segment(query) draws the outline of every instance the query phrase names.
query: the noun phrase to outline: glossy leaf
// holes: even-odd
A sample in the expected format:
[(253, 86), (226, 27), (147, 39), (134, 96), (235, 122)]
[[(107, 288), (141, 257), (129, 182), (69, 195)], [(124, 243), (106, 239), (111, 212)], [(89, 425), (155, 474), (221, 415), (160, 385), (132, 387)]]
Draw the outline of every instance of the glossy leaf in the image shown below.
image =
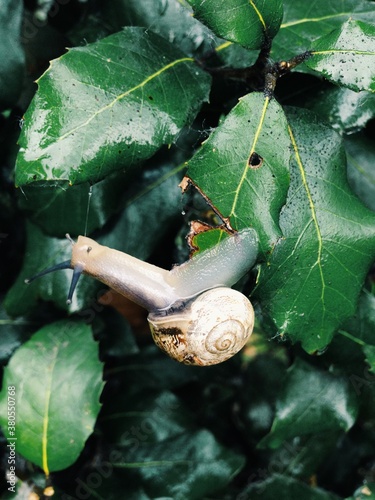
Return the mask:
[(44, 327), (16, 351), (5, 370), (3, 386), (0, 402), (1, 407), (0, 420), (2, 426), (6, 425), (4, 408), (7, 400), (7, 386), (15, 386), (16, 398), (16, 418), (17, 450), (22, 456), (41, 467), (47, 473), (66, 468), (77, 459), (83, 448), (86, 440), (92, 432), (100, 408), (99, 399), (102, 388), (102, 365), (98, 358), (98, 344), (93, 340), (91, 330), (86, 324), (69, 321), (60, 321)]
[(122, 470), (124, 475), (127, 469), (137, 469), (145, 488), (149, 493), (151, 498), (168, 497), (178, 500), (182, 500), (188, 498), (192, 500), (198, 500), (219, 490), (228, 484), (231, 478), (241, 470), (244, 464), (244, 458), (219, 444), (211, 433), (205, 430), (196, 432), (184, 433), (156, 444), (145, 442), (140, 442), (138, 447), (124, 448), (123, 460), (117, 462), (112, 465)]
[[(347, 19), (360, 20), (370, 23), (375, 23), (375, 12), (373, 4), (367, 0), (337, 0), (333, 1), (321, 0), (316, 0), (313, 2), (297, 2), (294, 0), (284, 0), (284, 17), (279, 31), (274, 41), (272, 49), (272, 56), (276, 59), (287, 59), (307, 50), (310, 48), (311, 42), (334, 30), (339, 28)], [(298, 67), (299, 71), (306, 70), (303, 65)]]
[(152, 155), (164, 144), (171, 143), (184, 125), (190, 122), (208, 96), (210, 77), (196, 66), (193, 59), (187, 57), (161, 37), (141, 28), (125, 28), (124, 30), (85, 47), (76, 47), (51, 63), (50, 67), (38, 81), (38, 90), (25, 116), (25, 120), (19, 142), (21, 146), (16, 165), (16, 184), (20, 186), (39, 180), (58, 181), (68, 180), (71, 185), (82, 182), (96, 182), (114, 171), (127, 169)]
[(188, 4), (177, 0), (111, 0), (111, 2), (105, 2), (103, 6), (105, 18), (117, 31), (125, 25), (142, 26), (146, 28), (152, 27), (152, 31), (162, 36), (189, 55), (194, 55), (197, 51), (200, 53), (212, 50), (212, 46), (214, 42), (214, 37), (211, 31), (205, 26), (192, 16), (192, 11)]
[(15, 104), (22, 89), (24, 73), (24, 55), (21, 43), (21, 28), (23, 9), (23, 4), (22, 0), (3, 0), (0, 4), (0, 21), (1, 33), (0, 56), (0, 109)]
[(278, 223), (280, 209), (285, 202), (289, 181), (288, 167), (290, 152), (289, 148), (290, 142), (284, 113), (279, 104), (274, 100), (265, 99), (263, 94), (254, 93), (243, 97), (188, 163), (187, 174), (204, 194), (215, 209), (234, 229), (241, 229), (245, 227), (253, 227), (257, 230), (262, 249), (265, 253), (277, 240), (281, 235)]
[(273, 38), (279, 29), (283, 12), (283, 1), (277, 0), (187, 0), (193, 8), (194, 14), (198, 19), (212, 29), (216, 35), (223, 38), (237, 43), (249, 49), (259, 49), (267, 38)]
[(311, 113), (296, 109), (293, 113), (289, 113), (290, 131), (294, 150), (291, 168), (291, 184), (286, 203), (280, 215), (280, 224), (284, 238), (277, 243), (266, 265), (262, 266), (256, 295), (260, 300), (263, 310), (273, 322), (280, 337), (285, 335), (293, 341), (300, 341), (304, 349), (310, 353), (323, 348), (330, 342), (335, 331), (344, 320), (354, 314), (357, 300), (366, 275), (375, 254), (375, 214), (367, 209), (351, 192), (346, 179), (345, 157), (341, 139), (331, 128), (323, 124)]
[(347, 154), (348, 164), (348, 178), (350, 185), (353, 190), (366, 206), (375, 212), (375, 148), (374, 141), (362, 134), (356, 134), (356, 135), (345, 137), (345, 146)]
[(370, 24), (359, 21), (349, 20), (338, 29), (318, 39), (312, 43), (311, 48), (312, 56), (306, 61), (306, 65), (310, 68), (318, 72), (327, 79), (340, 85), (345, 86), (357, 91), (364, 90), (375, 92), (375, 24)]
[(366, 91), (354, 92), (348, 88), (331, 86), (325, 86), (319, 91), (312, 95), (309, 93), (310, 97), (306, 99), (305, 93), (303, 94), (304, 104), (307, 108), (312, 110), (324, 120), (330, 123), (333, 128), (341, 133), (352, 134), (364, 128), (369, 120), (375, 117), (375, 94)]
[(356, 419), (358, 411), (358, 405), (354, 391), (346, 377), (335, 376), (327, 372), (321, 371), (298, 359), (289, 370), (276, 406), (276, 415), (270, 432), (259, 444), (264, 447), (278, 448), (284, 441), (298, 436), (319, 434), (325, 432), (333, 432), (338, 430), (347, 431), (352, 427)]

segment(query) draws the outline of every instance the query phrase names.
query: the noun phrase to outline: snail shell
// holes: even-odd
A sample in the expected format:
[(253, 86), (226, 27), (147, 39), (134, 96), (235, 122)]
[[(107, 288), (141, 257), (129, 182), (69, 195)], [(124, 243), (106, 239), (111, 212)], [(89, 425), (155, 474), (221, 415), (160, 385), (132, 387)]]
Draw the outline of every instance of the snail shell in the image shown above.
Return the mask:
[(151, 313), (148, 317), (150, 327), (155, 343), (170, 356), (180, 362), (192, 365), (213, 365), (227, 360), (244, 347), (253, 330), (254, 322), (254, 311), (250, 302), (241, 292), (225, 287), (221, 287), (206, 291), (191, 301), (182, 311), (171, 312), (165, 316)]

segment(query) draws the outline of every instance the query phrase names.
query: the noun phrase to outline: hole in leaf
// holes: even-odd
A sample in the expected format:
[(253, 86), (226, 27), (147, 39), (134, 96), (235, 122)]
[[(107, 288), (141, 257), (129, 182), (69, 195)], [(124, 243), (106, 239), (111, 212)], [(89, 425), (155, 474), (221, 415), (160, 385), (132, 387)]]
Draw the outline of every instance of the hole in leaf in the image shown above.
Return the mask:
[(263, 159), (258, 153), (254, 152), (250, 155), (248, 162), (248, 166), (251, 168), (254, 169), (260, 168), (263, 162)]

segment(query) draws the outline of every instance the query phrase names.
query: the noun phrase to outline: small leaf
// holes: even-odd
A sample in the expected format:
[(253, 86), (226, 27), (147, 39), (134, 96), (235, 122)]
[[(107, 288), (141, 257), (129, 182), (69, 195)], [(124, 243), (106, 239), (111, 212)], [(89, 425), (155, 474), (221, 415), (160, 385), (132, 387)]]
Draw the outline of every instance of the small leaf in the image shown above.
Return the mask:
[(344, 320), (354, 314), (358, 297), (366, 275), (375, 255), (375, 214), (366, 208), (351, 192), (346, 179), (345, 157), (341, 139), (339, 135), (309, 112), (296, 109), (288, 114), (295, 158), (291, 167), (291, 184), (286, 203), (280, 215), (280, 224), (284, 238), (277, 243), (266, 265), (262, 266), (256, 292), (263, 310), (274, 323), (280, 335), (287, 335), (293, 341), (300, 341), (305, 351), (312, 352), (324, 348), (330, 341), (335, 331)]
[(6, 423), (4, 410), (7, 400), (7, 386), (14, 386), (16, 394), (16, 421), (17, 451), (27, 459), (41, 467), (47, 476), (52, 471), (64, 469), (75, 462), (82, 450), (86, 440), (92, 432), (100, 408), (99, 397), (103, 386), (102, 379), (102, 365), (98, 359), (98, 344), (93, 340), (90, 327), (71, 321), (60, 321), (44, 327), (16, 351), (5, 370), (2, 392), (0, 396), (0, 421), (5, 430)]
[(50, 67), (38, 81), (39, 88), (25, 116), (25, 121), (19, 141), (20, 147), (16, 167), (16, 184), (20, 186), (39, 180), (58, 181), (68, 180), (70, 184), (89, 181), (96, 182), (117, 170), (128, 168), (153, 155), (162, 145), (171, 143), (184, 125), (194, 118), (202, 103), (207, 99), (210, 86), (210, 77), (197, 66), (192, 58), (187, 57), (161, 37), (144, 28), (129, 28), (89, 45), (72, 49), (58, 59), (51, 62)]
[(237, 43), (249, 49), (256, 49), (260, 48), (267, 38), (273, 38), (279, 29), (283, 12), (283, 2), (278, 0), (187, 0), (193, 8), (195, 16), (210, 28), (218, 36)]
[(358, 403), (356, 398), (347, 378), (336, 376), (319, 370), (298, 359), (289, 370), (276, 406), (276, 415), (270, 432), (260, 443), (261, 447), (277, 448), (285, 441), (298, 436), (319, 434), (328, 431), (332, 432), (340, 430), (347, 431), (352, 427), (356, 419), (358, 411)]
[[(280, 209), (285, 202), (289, 181), (288, 169), (290, 153), (290, 142), (284, 113), (280, 105), (274, 100), (265, 99), (262, 93), (255, 93), (244, 96), (188, 163), (187, 175), (198, 187), (223, 219), (236, 229), (253, 226), (257, 231), (262, 249), (266, 253), (281, 235), (278, 223)], [(251, 164), (255, 154), (259, 157), (256, 166)]]
[(312, 56), (306, 61), (306, 65), (331, 81), (356, 91), (365, 90), (375, 92), (375, 25), (370, 24), (360, 21), (348, 20), (338, 29), (328, 34), (323, 36), (312, 43), (311, 48)]

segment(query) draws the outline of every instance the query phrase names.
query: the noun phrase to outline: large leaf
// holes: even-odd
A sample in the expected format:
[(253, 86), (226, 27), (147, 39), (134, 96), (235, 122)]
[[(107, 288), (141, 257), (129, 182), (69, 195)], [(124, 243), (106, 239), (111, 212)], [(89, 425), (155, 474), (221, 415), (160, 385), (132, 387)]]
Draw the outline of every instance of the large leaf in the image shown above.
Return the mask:
[(274, 244), (281, 235), (278, 223), (280, 209), (285, 202), (289, 181), (288, 167), (290, 152), (289, 147), (290, 143), (285, 116), (281, 106), (274, 100), (270, 100), (259, 93), (254, 93), (241, 98), (239, 102), (188, 163), (187, 174), (210, 201), (215, 210), (236, 229), (253, 226), (258, 232), (262, 249), (265, 253)]
[(16, 421), (17, 451), (27, 459), (41, 467), (47, 476), (52, 471), (63, 469), (70, 465), (77, 459), (83, 448), (86, 440), (92, 432), (100, 408), (99, 399), (102, 388), (102, 365), (98, 358), (98, 346), (92, 337), (91, 328), (86, 325), (69, 321), (60, 321), (44, 327), (16, 351), (5, 370), (2, 391), (0, 397), (0, 422), (5, 430), (6, 422), (7, 386), (14, 386), (16, 394)]
[(212, 50), (212, 45), (214, 41), (214, 37), (211, 31), (205, 26), (192, 16), (192, 11), (187, 4), (180, 0), (164, 0), (161, 2), (155, 2), (155, 0), (111, 0), (111, 2), (105, 2), (103, 6), (104, 16), (108, 21), (117, 31), (125, 25), (142, 26), (146, 28), (152, 27), (152, 31), (161, 35), (169, 41), (189, 55), (199, 52)]
[(0, 31), (1, 35), (0, 54), (0, 108), (15, 104), (23, 85), (24, 67), (24, 55), (21, 43), (21, 27), (23, 8), (23, 4), (22, 0), (3, 0), (0, 4)]
[(193, 8), (195, 16), (214, 31), (213, 32), (218, 36), (237, 43), (249, 49), (256, 49), (261, 47), (266, 38), (273, 38), (279, 29), (283, 12), (283, 2), (278, 0), (187, 0)]
[(324, 36), (313, 42), (311, 49), (312, 56), (306, 61), (306, 65), (310, 68), (316, 71), (329, 80), (357, 91), (364, 90), (375, 92), (375, 24), (370, 24), (359, 21), (349, 20), (343, 24), (340, 28)]
[(300, 110), (289, 113), (290, 131), (294, 151), (291, 172), (291, 184), (286, 204), (280, 215), (280, 224), (284, 237), (275, 247), (267, 264), (262, 267), (257, 292), (263, 310), (273, 321), (279, 334), (301, 342), (304, 349), (311, 352), (324, 348), (330, 341), (335, 331), (344, 320), (354, 314), (356, 304), (364, 279), (375, 254), (375, 215), (365, 207), (352, 193), (347, 183), (344, 152), (339, 135), (309, 112)]
[[(361, 20), (367, 22), (375, 23), (375, 10), (371, 1), (365, 0), (337, 0), (328, 2), (327, 0), (316, 0), (313, 2), (297, 2), (294, 0), (284, 0), (284, 15), (281, 27), (273, 43), (272, 52), (273, 57), (277, 59), (287, 59), (294, 56), (298, 53), (308, 50), (312, 41), (340, 27), (342, 23), (349, 19)], [(302, 71), (303, 65), (298, 67)]]
[(183, 500), (187, 498), (191, 500), (198, 500), (219, 490), (228, 484), (232, 477), (240, 471), (244, 464), (244, 458), (219, 444), (209, 431), (202, 430), (197, 432), (186, 432), (156, 444), (143, 440), (138, 441), (138, 446), (126, 447), (123, 454), (123, 459), (112, 465), (116, 468), (125, 469), (137, 469), (144, 485), (151, 498), (169, 497), (175, 500)]
[(278, 448), (285, 440), (305, 435), (315, 435), (326, 432), (334, 432), (340, 430), (347, 431), (352, 427), (356, 419), (358, 411), (358, 404), (354, 391), (346, 377), (335, 376), (327, 372), (320, 371), (304, 362), (297, 360), (289, 370), (276, 406), (276, 415), (270, 432), (259, 444), (264, 447)]
[(149, 157), (164, 144), (171, 143), (184, 125), (192, 120), (203, 102), (207, 99), (210, 85), (210, 77), (196, 66), (193, 59), (187, 57), (161, 37), (142, 28), (125, 28), (124, 30), (87, 46), (75, 48), (51, 63), (50, 67), (38, 81), (38, 90), (26, 114), (21, 136), (19, 142), (21, 146), (16, 165), (16, 185), (23, 185), (39, 180), (58, 181), (67, 180), (72, 184), (88, 181), (96, 182), (114, 171), (127, 168)]

